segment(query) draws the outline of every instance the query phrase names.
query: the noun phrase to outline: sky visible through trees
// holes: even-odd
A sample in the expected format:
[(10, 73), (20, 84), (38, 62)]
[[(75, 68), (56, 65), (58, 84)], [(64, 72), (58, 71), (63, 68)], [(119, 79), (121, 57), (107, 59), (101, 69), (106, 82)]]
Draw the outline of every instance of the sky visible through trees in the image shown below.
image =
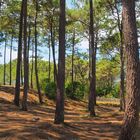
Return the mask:
[[(139, 121), (140, 89), (140, 59), (139, 55), (140, 35), (140, 2), (132, 0), (69, 0), (11, 0), (5, 1), (1, 0), (0, 3), (0, 107), (0, 122), (2, 121), (2, 129), (0, 124), (0, 139), (8, 135), (9, 138), (18, 138), (21, 132), (24, 136), (26, 132), (30, 134), (31, 139), (37, 136), (37, 140), (43, 137), (55, 139), (63, 138), (78, 139), (88, 140), (86, 139), (106, 139), (131, 140), (140, 139)], [(15, 133), (13, 126), (7, 124), (15, 124), (15, 128), (21, 128), (20, 133)], [(42, 131), (36, 131), (36, 135), (31, 132), (35, 126)], [(50, 133), (46, 133), (46, 126), (47, 122), (51, 127), (48, 128)], [(13, 131), (7, 134), (9, 129)], [(29, 130), (24, 129), (28, 126)], [(96, 134), (94, 138), (91, 135)], [(56, 134), (53, 133), (56, 129)]]

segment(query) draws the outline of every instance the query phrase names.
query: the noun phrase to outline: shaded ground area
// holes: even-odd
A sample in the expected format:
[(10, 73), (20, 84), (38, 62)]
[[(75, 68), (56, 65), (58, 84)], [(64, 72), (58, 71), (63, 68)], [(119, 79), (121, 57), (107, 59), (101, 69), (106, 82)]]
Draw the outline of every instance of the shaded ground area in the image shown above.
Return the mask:
[(118, 107), (99, 105), (96, 108), (97, 113), (97, 117), (93, 118), (90, 118), (88, 113), (86, 110), (86, 103), (78, 101), (74, 101), (70, 100), (66, 101), (65, 106), (65, 124), (61, 125), (57, 125), (53, 124), (54, 114), (54, 107), (55, 103), (47, 99), (46, 100), (44, 105), (40, 105), (37, 103), (38, 99), (36, 95), (34, 95), (32, 91), (29, 95), (29, 101), (28, 112), (22, 112), (19, 108), (14, 106), (12, 102), (13, 101), (14, 87), (0, 87), (0, 140), (113, 140), (117, 139), (120, 129), (122, 117), (123, 114), (118, 111), (119, 109)]

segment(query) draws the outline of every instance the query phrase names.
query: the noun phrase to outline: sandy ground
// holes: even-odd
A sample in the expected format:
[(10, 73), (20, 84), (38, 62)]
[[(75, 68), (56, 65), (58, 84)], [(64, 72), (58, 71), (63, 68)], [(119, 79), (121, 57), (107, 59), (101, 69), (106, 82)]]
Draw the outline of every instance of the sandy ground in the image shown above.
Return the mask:
[(22, 111), (17, 107), (13, 103), (13, 99), (14, 89), (11, 87), (0, 87), (0, 140), (113, 140), (117, 139), (121, 126), (121, 122), (123, 117), (123, 113), (119, 112), (119, 108), (107, 105), (108, 106), (102, 105), (98, 105), (96, 108), (96, 112), (97, 116), (93, 118), (90, 118), (88, 113), (86, 109), (87, 104), (83, 102), (79, 101), (75, 101), (69, 100), (65, 102), (65, 123), (62, 125), (57, 125), (53, 123), (55, 108), (55, 104), (53, 101), (46, 99), (45, 100), (46, 103), (43, 105), (39, 105), (37, 96), (33, 94), (29, 94), (29, 104), (27, 112)]

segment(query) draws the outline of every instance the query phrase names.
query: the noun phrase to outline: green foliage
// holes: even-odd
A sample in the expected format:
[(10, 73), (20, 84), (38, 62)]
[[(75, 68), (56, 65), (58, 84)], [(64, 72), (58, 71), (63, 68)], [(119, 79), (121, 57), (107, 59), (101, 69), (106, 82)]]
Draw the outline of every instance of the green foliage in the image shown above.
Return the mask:
[(111, 86), (97, 87), (97, 91), (95, 92), (97, 92), (97, 96), (102, 97), (103, 96), (109, 98), (118, 98), (119, 96), (119, 84), (118, 84)]
[[(48, 80), (44, 80), (44, 83), (43, 83), (45, 91), (45, 95), (50, 99), (53, 99), (53, 101), (56, 97), (56, 84), (55, 83), (51, 81), (52, 82), (48, 82)], [(46, 89), (45, 87), (46, 85)]]
[(66, 96), (72, 99), (83, 99), (85, 91), (85, 86), (79, 82), (75, 81), (74, 81), (72, 85), (72, 83), (68, 83), (66, 86), (65, 90), (66, 94)]

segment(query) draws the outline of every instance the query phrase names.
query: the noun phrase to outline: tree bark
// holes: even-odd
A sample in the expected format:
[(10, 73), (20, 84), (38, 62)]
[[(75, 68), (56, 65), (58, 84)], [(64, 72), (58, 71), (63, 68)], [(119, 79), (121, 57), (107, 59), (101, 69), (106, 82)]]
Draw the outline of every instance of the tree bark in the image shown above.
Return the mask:
[(16, 73), (16, 82), (15, 89), (14, 104), (17, 106), (19, 106), (19, 102), (20, 92), (20, 78), (21, 64), (22, 50), (22, 37), (23, 23), (23, 10), (24, 4), (23, 6), (23, 2), (22, 0), (21, 9), (20, 18), (19, 33), (18, 48), (17, 64)]
[(94, 99), (96, 95), (96, 79), (95, 75), (96, 77), (95, 70), (96, 72), (95, 65), (96, 62), (95, 57), (96, 59), (94, 49), (95, 49), (94, 46), (94, 29), (93, 24), (94, 26), (93, 22), (94, 24), (93, 17), (93, 1), (91, 0), (89, 0), (90, 4), (90, 22), (89, 33), (90, 37), (89, 35), (90, 39), (90, 50), (89, 48), (90, 54), (89, 52), (90, 56), (89, 54), (90, 64), (90, 90), (89, 97), (88, 108), (90, 112), (90, 116), (95, 116), (95, 99)]
[(64, 94), (65, 78), (65, 27), (66, 23), (65, 10), (65, 0), (60, 0), (60, 9), (59, 26), (59, 51), (58, 68), (58, 76), (56, 77), (57, 81), (57, 93), (56, 102), (55, 119), (55, 123), (57, 124), (64, 123)]
[(23, 92), (22, 105), (22, 109), (23, 111), (27, 111), (27, 102), (28, 88), (28, 84), (29, 86), (28, 81), (29, 83), (28, 78), (28, 72), (29, 74), (28, 67), (28, 53), (27, 38), (27, 0), (23, 0), (24, 2), (24, 88)]
[(136, 139), (136, 132), (139, 122), (138, 124), (139, 116), (139, 92), (140, 94), (139, 84), (140, 80), (139, 79), (140, 75), (139, 74), (139, 59), (138, 42), (137, 29), (136, 25), (135, 8), (135, 1), (133, 0), (124, 0), (122, 1), (123, 7), (123, 29), (124, 41), (126, 52), (126, 56), (127, 62), (126, 67), (127, 65), (126, 82), (126, 92), (128, 97), (127, 99), (127, 103), (124, 117), (123, 124), (119, 138), (119, 140), (132, 140)]

